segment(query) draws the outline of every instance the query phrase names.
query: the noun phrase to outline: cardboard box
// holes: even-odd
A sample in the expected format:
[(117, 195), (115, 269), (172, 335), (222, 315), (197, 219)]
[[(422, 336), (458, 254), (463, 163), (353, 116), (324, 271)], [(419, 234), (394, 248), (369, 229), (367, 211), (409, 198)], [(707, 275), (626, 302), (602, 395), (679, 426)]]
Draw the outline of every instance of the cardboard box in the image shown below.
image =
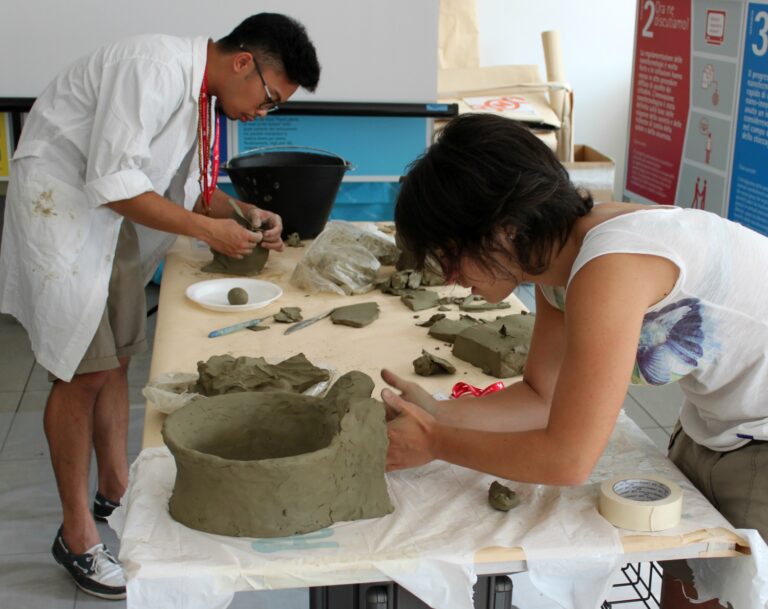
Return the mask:
[[(458, 104), (460, 114), (467, 112), (486, 112), (525, 122), (563, 161), (572, 159), (573, 100), (571, 90), (556, 89), (564, 94), (560, 97), (565, 107), (559, 109), (564, 117), (561, 121), (558, 111), (550, 106), (550, 95), (555, 85), (541, 81), (537, 66), (524, 65), (482, 67), (471, 69), (445, 69), (438, 72), (438, 97), (441, 102)], [(442, 126), (436, 122), (436, 131)]]
[(615, 162), (611, 158), (589, 146), (577, 144), (574, 148), (574, 162), (567, 162), (563, 163), (570, 176), (573, 183), (590, 191), (596, 202), (614, 201)]

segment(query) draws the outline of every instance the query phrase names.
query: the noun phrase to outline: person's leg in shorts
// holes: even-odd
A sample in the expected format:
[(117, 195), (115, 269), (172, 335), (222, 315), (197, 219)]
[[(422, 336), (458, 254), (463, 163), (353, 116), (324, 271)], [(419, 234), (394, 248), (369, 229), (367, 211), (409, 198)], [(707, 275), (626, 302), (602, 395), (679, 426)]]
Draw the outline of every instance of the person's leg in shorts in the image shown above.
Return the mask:
[[(46, 407), (44, 424), (62, 505), (63, 523), (58, 539), (74, 555), (80, 555), (100, 543), (100, 537), (90, 510), (91, 501), (88, 492), (88, 477), (91, 453), (95, 449), (99, 473), (99, 492), (110, 499), (119, 500), (127, 483), (127, 462), (128, 396), (127, 373), (130, 356), (145, 351), (146, 307), (136, 232), (132, 224), (124, 220), (115, 253), (107, 303), (95, 336), (70, 382), (52, 378), (53, 384)], [(76, 577), (77, 584), (88, 591)]]
[[(734, 527), (755, 529), (768, 541), (768, 442), (752, 442), (734, 451), (718, 452), (699, 445), (686, 435), (678, 423), (670, 439), (669, 456), (691, 482)], [(686, 561), (665, 561), (662, 565), (664, 570), (661, 603), (662, 609), (674, 609), (692, 607), (700, 609), (723, 609), (717, 600), (696, 604), (688, 601), (697, 598), (692, 572)]]

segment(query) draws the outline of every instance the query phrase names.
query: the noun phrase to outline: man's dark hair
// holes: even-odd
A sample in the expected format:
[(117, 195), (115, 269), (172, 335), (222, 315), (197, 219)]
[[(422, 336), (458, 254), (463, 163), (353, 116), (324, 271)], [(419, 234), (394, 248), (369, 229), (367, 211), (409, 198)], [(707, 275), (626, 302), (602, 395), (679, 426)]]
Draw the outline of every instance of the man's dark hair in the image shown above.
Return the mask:
[(503, 276), (510, 272), (491, 257), (493, 252), (502, 252), (528, 274), (539, 274), (547, 268), (555, 246), (559, 249), (565, 244), (576, 219), (588, 213), (594, 203), (591, 194), (572, 185), (566, 170), (549, 148), (527, 128), (512, 120), (488, 114), (464, 114), (450, 121), (424, 155), (412, 164), (403, 180), (396, 204), (395, 217), (398, 237), (418, 268), (423, 268), (432, 259), (442, 263), (444, 273), (451, 277), (458, 269), (462, 256), (469, 256), (485, 268)]
[(314, 45), (309, 38), (305, 29), (299, 22), (285, 15), (274, 13), (260, 13), (247, 18), (228, 35), (216, 42), (224, 52), (236, 52), (243, 49), (253, 53), (266, 64), (270, 64), (282, 69), (289, 80), (309, 91), (314, 91), (319, 81), (320, 69)]

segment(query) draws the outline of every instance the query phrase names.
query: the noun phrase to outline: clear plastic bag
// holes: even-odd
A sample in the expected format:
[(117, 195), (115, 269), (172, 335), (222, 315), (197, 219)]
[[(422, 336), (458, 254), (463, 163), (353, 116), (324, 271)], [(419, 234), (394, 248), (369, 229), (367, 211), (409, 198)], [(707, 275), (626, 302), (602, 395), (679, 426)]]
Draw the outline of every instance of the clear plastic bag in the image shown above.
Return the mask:
[(162, 413), (169, 414), (197, 399), (205, 399), (204, 397), (193, 391), (198, 379), (198, 373), (169, 373), (158, 376), (142, 389), (142, 393), (147, 400), (153, 403), (156, 408)]
[(342, 295), (361, 294), (372, 290), (381, 264), (394, 264), (400, 254), (392, 237), (378, 230), (374, 224), (356, 225), (341, 221), (333, 221), (327, 225), (323, 232), (310, 244), (302, 259), (297, 265), (290, 279), (291, 284), (312, 293), (321, 292), (330, 292)]

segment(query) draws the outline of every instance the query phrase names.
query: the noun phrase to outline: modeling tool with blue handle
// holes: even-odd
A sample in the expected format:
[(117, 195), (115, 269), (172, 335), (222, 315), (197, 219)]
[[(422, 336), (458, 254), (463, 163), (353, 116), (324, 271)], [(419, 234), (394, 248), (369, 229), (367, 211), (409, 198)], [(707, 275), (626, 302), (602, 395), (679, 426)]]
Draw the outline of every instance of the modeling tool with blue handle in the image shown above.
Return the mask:
[(213, 338), (222, 336), (248, 328), (259, 324), (273, 316), (271, 315), (265, 317), (253, 319), (212, 331), (208, 335), (209, 338)]

